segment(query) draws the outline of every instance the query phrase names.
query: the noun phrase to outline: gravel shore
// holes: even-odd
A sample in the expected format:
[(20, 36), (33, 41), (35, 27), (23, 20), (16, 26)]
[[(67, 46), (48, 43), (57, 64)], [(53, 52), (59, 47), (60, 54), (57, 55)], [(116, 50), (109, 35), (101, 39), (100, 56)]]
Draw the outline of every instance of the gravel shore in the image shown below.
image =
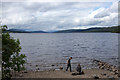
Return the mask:
[(74, 71), (70, 72), (70, 71), (59, 70), (55, 70), (43, 71), (29, 71), (21, 73), (14, 75), (13, 74), (13, 78), (118, 78), (118, 75), (114, 74), (115, 73), (108, 70), (106, 70), (94, 68), (95, 69), (86, 69), (82, 70), (84, 71), (84, 74), (80, 75), (71, 75), (76, 72)]

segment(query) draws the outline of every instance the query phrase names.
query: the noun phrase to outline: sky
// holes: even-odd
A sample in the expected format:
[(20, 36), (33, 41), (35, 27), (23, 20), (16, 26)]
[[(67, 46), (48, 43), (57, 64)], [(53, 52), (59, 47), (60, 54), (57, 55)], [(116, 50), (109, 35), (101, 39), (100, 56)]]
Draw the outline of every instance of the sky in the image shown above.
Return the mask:
[(118, 3), (117, 1), (107, 2), (69, 2), (40, 2), (35, 2), (31, 1), (23, 2), (13, 2), (8, 1), (0, 3), (0, 17), (2, 21), (2, 25), (6, 25), (10, 28), (8, 29), (21, 29), (33, 31), (37, 30), (50, 31), (62, 30), (71, 29), (84, 29), (94, 27), (109, 27), (118, 25)]

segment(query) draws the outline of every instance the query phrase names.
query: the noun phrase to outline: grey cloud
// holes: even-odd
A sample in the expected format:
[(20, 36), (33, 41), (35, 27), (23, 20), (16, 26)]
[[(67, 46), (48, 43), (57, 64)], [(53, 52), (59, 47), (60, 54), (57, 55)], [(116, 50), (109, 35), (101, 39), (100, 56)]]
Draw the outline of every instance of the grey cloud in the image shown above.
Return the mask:
[(95, 15), (94, 18), (102, 18), (108, 16), (110, 16), (110, 14), (108, 10), (103, 10), (105, 11), (102, 11)]
[[(85, 3), (78, 3), (74, 2), (70, 3), (71, 2), (51, 3), (50, 2), (46, 3), (39, 2), (37, 3), (30, 2), (24, 3), (26, 2), (19, 3), (19, 2), (17, 3), (3, 3), (3, 20), (2, 20), (4, 24), (6, 24), (11, 28), (16, 28), (36, 30), (49, 30), (66, 29), (85, 26), (97, 26), (102, 25), (103, 27), (105, 23), (106, 26), (111, 20), (111, 23), (113, 19), (110, 18), (112, 12), (113, 11), (117, 8), (113, 7), (108, 7), (113, 9), (112, 10), (111, 12), (110, 9), (108, 15), (107, 12), (106, 8), (104, 9), (106, 10), (101, 11), (96, 14), (92, 13), (93, 11), (94, 13), (94, 8), (96, 8), (97, 6), (98, 9), (102, 7), (105, 7), (107, 3), (93, 3), (89, 2)], [(105, 17), (108, 16), (109, 18), (107, 19), (108, 21), (107, 23), (104, 18)], [(94, 16), (95, 17), (89, 18), (89, 17), (90, 14)], [(112, 23), (110, 24), (112, 25), (116, 23), (116, 22)], [(76, 22), (76, 18), (78, 19)], [(114, 17), (113, 14), (112, 16)], [(80, 22), (79, 20), (80, 18)], [(116, 20), (116, 17), (115, 18)]]

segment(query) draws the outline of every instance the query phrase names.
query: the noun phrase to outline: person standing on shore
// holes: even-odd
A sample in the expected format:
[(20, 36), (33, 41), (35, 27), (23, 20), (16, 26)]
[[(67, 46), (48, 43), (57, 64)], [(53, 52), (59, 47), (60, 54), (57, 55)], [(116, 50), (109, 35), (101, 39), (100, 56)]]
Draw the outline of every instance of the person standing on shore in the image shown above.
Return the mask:
[(70, 68), (70, 73), (72, 71), (71, 68), (71, 61), (72, 57), (70, 57), (67, 62), (67, 67), (66, 71), (68, 71), (69, 66)]

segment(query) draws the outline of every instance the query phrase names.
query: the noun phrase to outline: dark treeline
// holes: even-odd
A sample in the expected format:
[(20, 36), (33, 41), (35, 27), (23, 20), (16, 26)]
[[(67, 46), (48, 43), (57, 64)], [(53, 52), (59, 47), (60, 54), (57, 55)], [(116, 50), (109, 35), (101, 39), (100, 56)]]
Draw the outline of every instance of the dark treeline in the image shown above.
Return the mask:
[(114, 26), (112, 27), (98, 27), (85, 29), (76, 29), (64, 30), (54, 32), (56, 33), (76, 33), (83, 32), (81, 33), (94, 32), (109, 32), (116, 33), (120, 33), (120, 26)]
[(16, 33), (81, 33), (94, 32), (107, 32), (116, 33), (120, 33), (120, 26), (115, 26), (111, 27), (97, 27), (85, 29), (72, 29), (64, 30), (60, 30), (52, 32), (38, 31), (29, 31), (18, 29), (10, 29), (5, 31), (5, 32)]

